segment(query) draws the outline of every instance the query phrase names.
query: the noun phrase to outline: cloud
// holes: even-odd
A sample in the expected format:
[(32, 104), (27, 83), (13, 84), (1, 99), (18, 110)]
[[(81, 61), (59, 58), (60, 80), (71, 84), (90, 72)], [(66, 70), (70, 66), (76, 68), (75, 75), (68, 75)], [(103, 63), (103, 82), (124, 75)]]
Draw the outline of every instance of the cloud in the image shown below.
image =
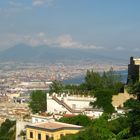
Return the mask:
[(3, 17), (9, 17), (10, 15), (10, 17), (15, 15), (15, 14), (25, 11), (30, 10), (33, 8), (30, 6), (25, 4), (20, 1), (20, 2), (17, 0), (9, 0), (6, 6), (0, 7), (0, 16)]
[(136, 48), (132, 49), (134, 52), (139, 52), (140, 50), (140, 48)]
[(32, 4), (33, 6), (37, 6), (44, 5), (44, 4), (51, 5), (53, 1), (54, 0), (33, 0)]
[(52, 44), (52, 40), (51, 42), (50, 40), (44, 32), (38, 32), (40, 33), (32, 34), (18, 34), (12, 33), (4, 34), (0, 34), (0, 49), (5, 49), (13, 46), (19, 44), (25, 44), (29, 45), (33, 47), (36, 47), (42, 45), (48, 45)]
[(116, 50), (121, 51), (125, 49), (124, 47), (120, 46), (119, 46), (115, 48)]
[(54, 43), (56, 43), (56, 45), (58, 45), (62, 47), (69, 48), (81, 45), (77, 42), (75, 41), (74, 41), (70, 35), (62, 35), (64, 36), (59, 36)]
[(31, 10), (33, 8), (26, 6), (22, 6), (24, 7), (15, 7), (5, 8), (1, 8), (0, 11), (0, 16), (3, 17), (10, 17), (17, 14), (18, 13), (28, 10)]
[(9, 0), (9, 4), (14, 7), (22, 7), (23, 5), (23, 4), (14, 0), (11, 0), (10, 2)]
[(100, 46), (96, 46), (92, 44), (87, 44), (76, 41), (68, 34), (66, 35), (64, 35), (57, 37), (55, 41), (54, 40), (54, 44), (64, 48), (73, 48), (88, 49), (102, 49), (104, 48)]
[(43, 37), (47, 35), (43, 32), (39, 32), (38, 35), (38, 36)]
[(68, 35), (61, 35), (57, 37), (53, 38), (49, 37), (46, 33), (42, 32), (38, 32), (40, 33), (37, 33), (33, 35), (14, 34), (10, 34), (0, 35), (0, 48), (8, 48), (13, 46), (17, 44), (25, 44), (29, 45), (33, 47), (42, 46), (40, 45), (45, 45), (53, 47), (69, 48), (88, 49), (104, 49), (103, 47), (92, 45), (94, 44), (90, 44), (82, 43), (73, 39), (71, 35), (67, 34)]

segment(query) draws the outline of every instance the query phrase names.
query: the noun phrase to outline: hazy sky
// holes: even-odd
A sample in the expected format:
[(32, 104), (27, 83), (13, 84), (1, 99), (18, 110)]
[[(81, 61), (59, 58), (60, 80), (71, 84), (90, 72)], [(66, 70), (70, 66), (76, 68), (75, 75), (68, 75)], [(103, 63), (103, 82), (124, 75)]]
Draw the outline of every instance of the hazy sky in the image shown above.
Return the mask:
[(0, 49), (2, 49), (13, 46), (13, 45), (22, 43), (29, 44), (33, 46), (43, 45), (56, 46), (68, 48), (83, 48), (81, 49), (91, 48), (99, 51), (118, 52), (127, 52), (133, 55), (137, 54), (140, 50), (140, 0), (0, 0)]

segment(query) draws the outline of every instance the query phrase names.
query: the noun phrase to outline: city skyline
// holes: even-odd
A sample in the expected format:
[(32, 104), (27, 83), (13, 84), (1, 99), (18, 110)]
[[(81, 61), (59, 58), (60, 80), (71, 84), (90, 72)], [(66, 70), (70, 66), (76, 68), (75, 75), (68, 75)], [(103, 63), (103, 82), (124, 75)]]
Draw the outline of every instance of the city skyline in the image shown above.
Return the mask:
[(40, 0), (5, 0), (0, 2), (0, 32), (0, 50), (3, 50), (7, 48), (12, 47), (18, 44), (26, 44), (34, 47), (39, 46), (45, 45), (51, 47), (56, 47), (78, 49), (83, 49), (88, 50), (90, 49), (98, 54), (103, 54), (108, 55), (112, 57), (118, 57), (123, 58), (131, 56), (138, 56), (140, 48), (139, 38), (140, 32), (139, 26), (140, 20), (140, 13), (139, 6), (140, 2), (137, 0), (129, 0), (125, 1), (119, 0), (116, 1), (108, 0), (105, 1), (101, 0)]

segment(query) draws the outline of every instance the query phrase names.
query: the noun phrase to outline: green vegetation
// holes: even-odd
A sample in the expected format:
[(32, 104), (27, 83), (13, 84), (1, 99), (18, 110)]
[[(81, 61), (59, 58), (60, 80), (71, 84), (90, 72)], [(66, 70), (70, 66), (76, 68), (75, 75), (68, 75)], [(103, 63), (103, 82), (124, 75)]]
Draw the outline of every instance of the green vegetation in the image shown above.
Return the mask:
[(94, 93), (94, 97), (96, 97), (96, 101), (89, 103), (95, 108), (102, 108), (103, 109), (105, 113), (110, 113), (111, 114), (115, 111), (113, 106), (112, 103), (112, 95), (115, 93), (113, 89), (100, 89), (102, 90), (98, 90)]
[(95, 72), (92, 70), (87, 70), (87, 72), (85, 78), (85, 82), (79, 85), (64, 85), (59, 81), (53, 81), (52, 85), (50, 87), (50, 93), (54, 92), (58, 93), (62, 93), (63, 91), (67, 91), (72, 94), (78, 94), (85, 95), (89, 94), (93, 95), (95, 91), (102, 89), (114, 89), (115, 92), (119, 92), (123, 87), (123, 84), (119, 81), (121, 81), (121, 77), (120, 75), (116, 75), (112, 68), (107, 72), (102, 73), (104, 74), (97, 73), (99, 72)]
[[(83, 128), (79, 133), (72, 135), (67, 135), (61, 138), (61, 140), (139, 140), (140, 138), (140, 136), (138, 135), (133, 137), (131, 134), (129, 122), (129, 120), (127, 116), (118, 118), (114, 120), (108, 121), (109, 117), (107, 114), (103, 114), (99, 119), (94, 120), (90, 120), (90, 123)], [(70, 123), (69, 118), (67, 122), (65, 118), (65, 120), (64, 122)], [(72, 124), (76, 124), (77, 123), (76, 121), (72, 121)], [(70, 119), (73, 120), (73, 117)], [(80, 117), (79, 120), (80, 122)], [(77, 118), (78, 120), (78, 117)]]
[(4, 123), (1, 124), (0, 131), (0, 140), (15, 140), (16, 130), (16, 122), (15, 121), (11, 121), (7, 119), (6, 119)]
[(111, 71), (105, 72), (101, 75), (98, 74), (100, 73), (96, 73), (92, 71), (87, 71), (87, 74), (85, 78), (85, 84), (88, 90), (90, 90), (94, 97), (96, 97), (96, 101), (95, 102), (91, 102), (91, 105), (95, 108), (101, 108), (103, 109), (105, 113), (111, 113), (111, 114), (115, 111), (113, 106), (112, 105), (112, 96), (116, 94), (123, 89), (123, 84), (120, 82), (121, 80), (119, 75), (115, 75), (115, 74), (112, 68), (109, 70)]
[(98, 119), (94, 120), (90, 120), (90, 125), (88, 125), (81, 131), (78, 134), (74, 135), (68, 135), (62, 138), (61, 140), (123, 140), (123, 138), (127, 138), (128, 137), (127, 135), (129, 131), (128, 128), (127, 119), (124, 117), (119, 118), (115, 120), (109, 121), (108, 120), (109, 116), (105, 114)]
[(89, 126), (91, 124), (92, 120), (88, 117), (84, 115), (77, 115), (79, 116), (69, 117), (63, 117), (59, 119), (60, 122), (72, 124), (83, 126)]
[(118, 92), (123, 86), (123, 84), (119, 81), (121, 81), (121, 77), (120, 75), (116, 75), (112, 68), (107, 72), (104, 72), (102, 75), (96, 72), (93, 72), (93, 70), (91, 71), (88, 70), (85, 78), (85, 88), (86, 86), (87, 90), (92, 91), (94, 91), (94, 92), (98, 90), (105, 89), (112, 89), (116, 92)]
[(46, 99), (46, 93), (42, 91), (33, 91), (30, 96), (31, 101), (29, 102), (29, 106), (31, 109), (33, 113), (38, 113), (45, 112), (47, 110), (46, 106), (47, 108)]
[(56, 80), (54, 81), (53, 81), (50, 87), (50, 93), (54, 93), (52, 92), (58, 93), (62, 91), (63, 90), (63, 86), (61, 82)]
[(137, 98), (133, 99), (129, 99), (125, 104), (125, 105), (129, 110), (130, 108), (130, 110), (127, 115), (128, 115), (130, 126), (130, 132), (132, 136), (140, 136), (140, 82), (135, 83), (132, 87), (131, 85), (129, 88), (129, 92), (135, 96)]

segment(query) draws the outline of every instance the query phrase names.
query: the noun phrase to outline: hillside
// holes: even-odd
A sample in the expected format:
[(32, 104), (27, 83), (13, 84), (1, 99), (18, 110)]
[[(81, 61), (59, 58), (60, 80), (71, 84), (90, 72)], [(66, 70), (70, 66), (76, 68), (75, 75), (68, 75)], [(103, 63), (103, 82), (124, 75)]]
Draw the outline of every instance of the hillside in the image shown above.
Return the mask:
[[(19, 44), (19, 45), (14, 46), (1, 52), (0, 53), (0, 60), (3, 61), (15, 61), (32, 62), (63, 62), (78, 61), (82, 61), (87, 62), (85, 61), (101, 62), (122, 62), (122, 60), (120, 61), (120, 59), (116, 58), (109, 57), (98, 53), (97, 51), (90, 49), (78, 49), (62, 48), (56, 47), (50, 46), (52, 47), (47, 46), (43, 46), (33, 47), (23, 44)], [(123, 61), (124, 63), (124, 60)]]

